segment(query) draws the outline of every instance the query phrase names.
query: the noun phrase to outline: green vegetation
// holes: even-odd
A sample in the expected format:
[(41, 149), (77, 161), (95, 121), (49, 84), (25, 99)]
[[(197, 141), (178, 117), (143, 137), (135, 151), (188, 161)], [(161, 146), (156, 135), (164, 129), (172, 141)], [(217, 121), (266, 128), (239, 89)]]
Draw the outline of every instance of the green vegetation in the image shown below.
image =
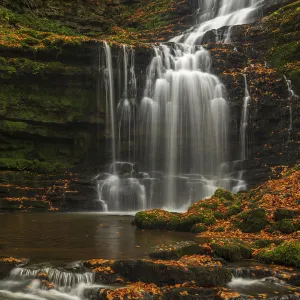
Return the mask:
[(273, 66), (283, 71), (296, 87), (300, 86), (300, 66), (299, 62), (300, 58), (300, 26), (299, 22), (300, 14), (300, 1), (298, 0), (288, 5), (284, 6), (267, 18), (266, 27), (267, 34), (269, 35), (270, 41), (270, 45), (267, 54), (267, 58)]
[(214, 195), (216, 197), (223, 199), (229, 200), (233, 200), (234, 198), (232, 194), (233, 193), (231, 193), (228, 191), (221, 188), (220, 188), (218, 189), (217, 189)]
[(243, 232), (248, 233), (255, 233), (259, 232), (265, 228), (267, 226), (268, 222), (266, 212), (263, 208), (259, 208), (257, 209), (256, 209), (245, 211), (236, 216), (237, 219), (235, 223), (236, 227), (242, 230)]
[(273, 263), (291, 266), (298, 268), (300, 267), (300, 242), (284, 242), (277, 247), (273, 249), (273, 248), (266, 249), (259, 253), (257, 258), (262, 261), (266, 263)]
[(227, 261), (238, 261), (243, 259), (247, 259), (251, 258), (252, 254), (252, 251), (250, 247), (245, 246), (245, 244), (241, 244), (240, 242), (231, 242), (225, 241), (227, 242), (213, 243), (212, 245), (213, 251), (214, 249), (214, 254), (222, 258)]

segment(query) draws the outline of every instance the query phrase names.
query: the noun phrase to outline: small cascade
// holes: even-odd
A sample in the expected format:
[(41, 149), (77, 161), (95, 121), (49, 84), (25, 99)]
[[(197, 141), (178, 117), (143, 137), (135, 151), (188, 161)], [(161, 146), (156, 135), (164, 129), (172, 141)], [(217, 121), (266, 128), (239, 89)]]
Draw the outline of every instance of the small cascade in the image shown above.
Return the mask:
[(292, 101), (293, 99), (297, 99), (299, 98), (295, 93), (292, 88), (292, 85), (291, 80), (288, 80), (285, 75), (284, 78), (287, 85), (289, 95), (288, 100), (288, 105), (286, 108), (289, 112), (289, 119), (288, 136), (288, 144), (291, 140), (291, 135), (293, 128), (293, 118)]
[[(0, 281), (0, 299), (11, 300), (20, 299), (29, 300), (77, 300), (90, 299), (90, 297), (95, 297), (100, 288), (109, 288), (109, 286), (94, 284), (94, 273), (90, 272), (69, 272), (66, 270), (61, 271), (61, 270), (49, 267), (44, 267), (40, 268), (31, 266), (33, 267), (21, 268), (16, 268), (12, 270), (8, 278)], [(38, 279), (40, 273), (47, 278), (49, 285), (44, 283), (42, 279)]]
[(47, 268), (36, 269), (24, 268), (14, 268), (10, 274), (10, 278), (14, 279), (23, 278), (33, 279), (37, 277), (38, 274), (42, 272), (47, 274), (51, 283), (57, 288), (62, 287), (66, 287), (70, 288), (81, 283), (90, 284), (94, 283), (94, 273), (89, 272), (81, 273), (77, 273), (62, 271), (52, 268)]
[(103, 203), (106, 210), (104, 211), (133, 211), (142, 210), (147, 208), (146, 203), (146, 196), (145, 187), (142, 183), (144, 176), (136, 172), (133, 164), (126, 162), (116, 162), (110, 166), (110, 173), (103, 173), (99, 175), (94, 179), (97, 183), (98, 195), (98, 199)]

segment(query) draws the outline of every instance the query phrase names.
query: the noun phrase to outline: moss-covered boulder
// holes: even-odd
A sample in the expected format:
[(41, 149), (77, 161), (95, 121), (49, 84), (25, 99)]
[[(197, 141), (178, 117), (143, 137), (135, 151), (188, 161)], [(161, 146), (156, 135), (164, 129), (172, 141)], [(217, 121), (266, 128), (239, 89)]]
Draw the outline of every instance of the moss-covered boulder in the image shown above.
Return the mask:
[(152, 248), (150, 252), (149, 253), (149, 257), (157, 259), (177, 259), (185, 255), (189, 255), (198, 254), (207, 255), (211, 254), (210, 248), (204, 247), (192, 241), (182, 241), (184, 242), (180, 242), (164, 245), (160, 245)]
[(295, 225), (293, 224), (292, 220), (288, 219), (283, 219), (279, 221), (272, 226), (271, 225), (271, 229), (277, 230), (281, 232), (282, 233), (286, 234), (290, 234), (296, 231)]
[(266, 263), (274, 263), (288, 266), (292, 266), (298, 268), (300, 267), (300, 242), (298, 241), (296, 242), (285, 242), (274, 248), (269, 248), (260, 252), (257, 256), (258, 259)]
[(208, 230), (208, 227), (205, 225), (201, 223), (199, 223), (194, 225), (193, 225), (191, 229), (191, 232), (196, 233), (200, 233), (204, 232)]
[(279, 208), (279, 209), (276, 210), (274, 214), (274, 218), (276, 222), (279, 221), (283, 220), (284, 219), (290, 219), (294, 218), (297, 214), (297, 212), (293, 210)]
[[(214, 225), (216, 222), (216, 220), (211, 210), (205, 210), (207, 211), (195, 212), (189, 212), (185, 214), (183, 214), (178, 225), (178, 226), (177, 230), (182, 231), (192, 231), (193, 226), (196, 224), (201, 224), (204, 226)], [(200, 225), (196, 225), (200, 228)], [(206, 227), (202, 227), (203, 230)]]
[(236, 242), (220, 242), (218, 243), (213, 243), (212, 246), (215, 255), (227, 261), (239, 261), (243, 259), (247, 259), (251, 258), (252, 254), (252, 252), (251, 248), (246, 246), (246, 245)]
[(243, 231), (243, 232), (248, 233), (255, 233), (259, 232), (265, 228), (267, 226), (268, 222), (266, 213), (265, 209), (261, 208), (245, 211), (236, 216), (235, 225), (235, 226)]
[(230, 192), (224, 189), (220, 188), (219, 188), (215, 191), (214, 195), (215, 197), (222, 198), (228, 200), (233, 200), (234, 198), (233, 194)]
[(174, 223), (174, 227), (178, 224), (179, 220), (178, 216), (175, 214), (162, 210), (158, 209), (154, 209), (154, 210), (143, 211), (139, 212), (135, 215), (134, 223), (138, 228), (149, 229), (167, 229), (168, 225), (169, 222)]

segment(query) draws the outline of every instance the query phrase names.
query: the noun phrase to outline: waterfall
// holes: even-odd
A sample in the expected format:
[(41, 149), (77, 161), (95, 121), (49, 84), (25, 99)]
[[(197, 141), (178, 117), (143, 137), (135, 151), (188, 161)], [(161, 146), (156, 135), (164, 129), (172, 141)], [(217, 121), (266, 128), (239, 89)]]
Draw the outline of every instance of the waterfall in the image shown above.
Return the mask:
[(114, 84), (113, 67), (111, 49), (107, 42), (104, 42), (105, 55), (106, 59), (105, 78), (106, 100), (106, 106), (109, 113), (107, 116), (106, 122), (106, 126), (107, 136), (108, 134), (108, 129), (110, 129), (112, 156), (112, 161), (115, 162), (116, 160), (116, 149), (115, 126), (115, 107), (114, 88)]
[(299, 98), (295, 93), (292, 88), (292, 85), (291, 80), (288, 80), (285, 75), (284, 78), (287, 85), (289, 97), (288, 98), (289, 105), (285, 108), (287, 108), (289, 112), (289, 120), (288, 137), (288, 144), (291, 140), (291, 135), (293, 128), (293, 115), (292, 104), (291, 100), (295, 98), (297, 99)]
[[(191, 174), (199, 179), (199, 184), (206, 185), (203, 176), (211, 178), (209, 185), (218, 186), (221, 179), (220, 166), (222, 162), (227, 161), (228, 151), (228, 106), (223, 94), (224, 88), (218, 78), (210, 73), (211, 65), (211, 58), (209, 52), (202, 47), (193, 47), (182, 45), (176, 45), (174, 49), (163, 45), (155, 47), (155, 55), (148, 70), (147, 81), (144, 97), (141, 103), (139, 113), (139, 122), (141, 145), (145, 166), (152, 175), (155, 171), (164, 171), (166, 184), (164, 194), (166, 206), (173, 209), (186, 204), (186, 199), (181, 199), (176, 205), (176, 187), (183, 176), (189, 181)], [(209, 193), (202, 192), (202, 197), (209, 196)]]
[(243, 74), (245, 85), (245, 91), (243, 107), (242, 112), (240, 127), (240, 138), (241, 156), (241, 160), (246, 160), (247, 158), (248, 153), (247, 144), (247, 137), (248, 117), (248, 107), (251, 100), (248, 89), (247, 77), (246, 74)]
[[(231, 26), (252, 22), (257, 15), (261, 0), (220, 0), (197, 0), (194, 13), (196, 25), (181, 35), (173, 38), (171, 42), (153, 46), (154, 56), (147, 70), (144, 94), (140, 102), (137, 102), (136, 78), (134, 68), (134, 50), (123, 45), (118, 69), (119, 79), (119, 98), (115, 116), (112, 106), (114, 102), (112, 64), (111, 52), (107, 43), (105, 44), (107, 77), (106, 77), (107, 101), (110, 105), (110, 126), (112, 133), (112, 146), (113, 160), (109, 173), (101, 174), (94, 179), (97, 183), (99, 200), (108, 207), (108, 211), (131, 211), (159, 207), (174, 210), (184, 210), (191, 203), (212, 195), (217, 188), (221, 187), (236, 192), (246, 189), (246, 183), (242, 180), (243, 172), (236, 173), (234, 166), (247, 158), (247, 123), (249, 95), (245, 76), (245, 95), (241, 121), (240, 138), (241, 147), (239, 161), (231, 161), (229, 150), (229, 139), (228, 125), (230, 118), (230, 112), (225, 96), (225, 88), (219, 78), (212, 73), (212, 60), (209, 52), (202, 45), (206, 34), (226, 26), (225, 35), (218, 38), (230, 43)], [(118, 137), (116, 146), (114, 134), (115, 120)]]

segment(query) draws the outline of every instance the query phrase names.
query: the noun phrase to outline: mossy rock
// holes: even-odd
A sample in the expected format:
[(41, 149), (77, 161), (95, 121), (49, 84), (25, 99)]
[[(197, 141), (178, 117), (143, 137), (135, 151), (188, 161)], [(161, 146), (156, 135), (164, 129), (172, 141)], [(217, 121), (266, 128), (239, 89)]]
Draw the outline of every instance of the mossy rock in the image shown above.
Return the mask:
[(235, 222), (235, 226), (243, 231), (243, 232), (248, 233), (255, 233), (259, 232), (265, 228), (267, 226), (268, 222), (265, 209), (261, 208), (257, 208), (259, 209), (255, 209), (243, 212), (238, 215), (237, 214), (237, 219)]
[(265, 248), (270, 246), (273, 242), (274, 241), (259, 239), (261, 240), (258, 240), (254, 243), (255, 247), (260, 248)]
[(210, 225), (214, 225), (216, 222), (216, 220), (212, 212), (208, 211), (210, 212), (204, 212), (196, 214), (187, 215), (182, 217), (179, 225), (178, 226), (178, 230), (181, 231), (191, 231), (192, 227), (196, 224), (201, 223), (201, 224), (209, 226)]
[(214, 217), (219, 220), (226, 219), (227, 218), (226, 214), (222, 213), (218, 211), (217, 211), (215, 212), (214, 213)]
[(282, 219), (273, 225), (272, 228), (286, 234), (290, 234), (296, 231), (296, 229), (292, 221), (293, 220), (287, 219)]
[(133, 222), (138, 228), (145, 229), (159, 229), (163, 230), (166, 229), (169, 222), (173, 217), (177, 220), (173, 213), (157, 209), (156, 210), (146, 211), (142, 211), (137, 213)]
[(230, 206), (229, 205), (226, 215), (227, 219), (228, 218), (234, 215), (235, 215), (239, 214), (242, 210), (242, 208), (240, 204), (234, 204)]
[(220, 188), (219, 188), (215, 191), (214, 195), (215, 197), (222, 198), (228, 200), (233, 200), (234, 198), (233, 194), (230, 192), (224, 189)]
[(257, 255), (257, 259), (266, 263), (272, 264), (270, 263), (272, 263), (284, 265), (288, 266), (292, 266), (298, 268), (300, 267), (300, 242), (284, 242), (274, 249), (267, 249)]
[(277, 209), (274, 214), (274, 218), (276, 222), (279, 221), (283, 220), (284, 219), (290, 219), (294, 218), (294, 217), (296, 213), (295, 211), (286, 209)]
[(224, 226), (220, 226), (216, 228), (215, 227), (214, 232), (224, 232), (225, 231), (225, 227)]
[(234, 243), (228, 242), (229, 243), (219, 244), (212, 244), (212, 246), (214, 250), (214, 254), (217, 256), (222, 258), (227, 261), (239, 261), (243, 259), (247, 259), (251, 258), (252, 254), (252, 250), (244, 245), (242, 245), (238, 243)]
[(191, 232), (196, 233), (200, 233), (204, 232), (208, 230), (207, 226), (203, 225), (205, 224), (199, 223), (194, 225), (193, 225), (191, 229)]
[(176, 259), (180, 258), (185, 255), (204, 254), (204, 249), (198, 244), (192, 241), (182, 241), (184, 242), (179, 242), (171, 244), (164, 245), (160, 245), (152, 248), (150, 252), (149, 251), (149, 256), (150, 258), (159, 259)]

